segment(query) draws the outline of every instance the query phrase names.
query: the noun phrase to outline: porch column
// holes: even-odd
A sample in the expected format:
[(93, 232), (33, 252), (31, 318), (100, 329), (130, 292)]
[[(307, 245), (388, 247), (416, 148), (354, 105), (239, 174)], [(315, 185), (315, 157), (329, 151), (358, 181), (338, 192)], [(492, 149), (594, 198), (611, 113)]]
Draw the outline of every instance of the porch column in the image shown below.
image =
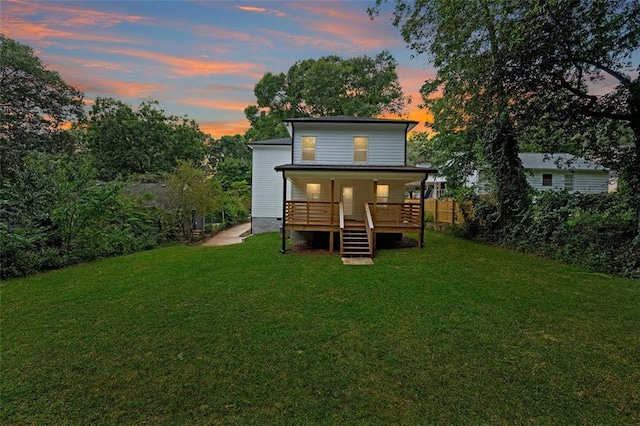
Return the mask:
[(374, 178), (373, 183), (373, 212), (374, 220), (377, 220), (377, 192), (378, 180)]
[(286, 173), (283, 169), (282, 173), (283, 179), (283, 191), (282, 214), (282, 229), (281, 240), (282, 238), (281, 249), (280, 251), (283, 255), (286, 251), (286, 210), (287, 192)]
[(425, 226), (424, 221), (425, 221), (424, 214), (424, 203), (425, 185), (426, 177), (421, 181), (420, 190), (420, 216), (421, 220), (420, 239), (419, 246), (420, 248), (424, 247), (424, 230)]
[(334, 243), (334, 235), (333, 226), (335, 222), (334, 199), (335, 179), (332, 178), (330, 181), (330, 194), (331, 192), (330, 199), (330, 222), (332, 226), (330, 231), (329, 242), (329, 253), (333, 253)]

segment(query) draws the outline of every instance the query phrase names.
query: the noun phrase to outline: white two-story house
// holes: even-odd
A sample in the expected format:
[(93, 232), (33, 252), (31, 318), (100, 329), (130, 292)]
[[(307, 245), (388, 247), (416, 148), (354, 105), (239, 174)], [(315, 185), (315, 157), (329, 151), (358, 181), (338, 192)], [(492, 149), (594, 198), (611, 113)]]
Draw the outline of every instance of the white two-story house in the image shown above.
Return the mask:
[[(424, 216), (423, 203), (405, 203), (405, 185), (412, 182), (421, 182), (421, 194), (425, 193), (425, 181), (429, 173), (436, 173), (435, 169), (406, 166), (406, 133), (419, 123), (414, 121), (343, 116), (313, 118), (296, 118), (283, 120), (291, 138), (255, 142), (249, 145), (253, 151), (252, 198), (252, 230), (253, 234), (279, 230), (285, 235), (291, 234), (292, 242), (321, 239), (327, 242), (329, 252), (339, 245), (342, 256), (373, 256), (377, 237), (381, 234), (400, 234), (409, 232), (419, 234), (419, 247), (424, 243)], [(286, 252), (287, 238), (283, 238), (281, 251)]]

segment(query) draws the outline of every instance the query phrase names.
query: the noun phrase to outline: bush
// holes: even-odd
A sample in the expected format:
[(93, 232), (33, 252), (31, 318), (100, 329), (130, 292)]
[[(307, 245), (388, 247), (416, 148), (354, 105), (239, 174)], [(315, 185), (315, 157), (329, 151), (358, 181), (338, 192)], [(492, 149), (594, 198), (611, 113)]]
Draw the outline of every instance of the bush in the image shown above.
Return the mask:
[(508, 228), (498, 228), (494, 219), (497, 211), (489, 200), (476, 200), (474, 219), (461, 229), (466, 237), (542, 255), (601, 272), (632, 277), (640, 277), (640, 237), (637, 233), (633, 211), (626, 197), (620, 193), (604, 194), (569, 194), (565, 192), (549, 191), (538, 193), (531, 206), (518, 223)]
[(151, 248), (176, 240), (175, 221), (159, 208), (149, 206), (144, 200), (124, 195), (121, 182), (102, 183), (95, 181), (93, 171), (86, 160), (81, 157), (68, 158), (43, 156), (31, 158), (25, 163), (25, 167), (17, 171), (12, 181), (4, 181), (0, 189), (1, 201), (0, 216), (0, 278), (4, 279), (28, 275), (102, 257), (123, 254)]

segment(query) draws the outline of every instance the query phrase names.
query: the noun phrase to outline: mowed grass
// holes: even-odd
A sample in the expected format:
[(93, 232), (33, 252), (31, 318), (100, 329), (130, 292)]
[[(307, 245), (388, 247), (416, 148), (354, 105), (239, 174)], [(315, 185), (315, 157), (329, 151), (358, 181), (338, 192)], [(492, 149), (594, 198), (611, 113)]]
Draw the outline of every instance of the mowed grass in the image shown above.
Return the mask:
[(223, 247), (170, 247), (92, 263), (1, 284), (1, 424), (484, 424), (638, 424), (640, 420), (640, 281), (614, 278), (531, 256), (480, 245), (439, 234), (427, 234), (425, 249), (379, 250), (373, 266), (343, 266), (338, 255), (280, 254), (276, 234), (251, 237), (242, 245)]

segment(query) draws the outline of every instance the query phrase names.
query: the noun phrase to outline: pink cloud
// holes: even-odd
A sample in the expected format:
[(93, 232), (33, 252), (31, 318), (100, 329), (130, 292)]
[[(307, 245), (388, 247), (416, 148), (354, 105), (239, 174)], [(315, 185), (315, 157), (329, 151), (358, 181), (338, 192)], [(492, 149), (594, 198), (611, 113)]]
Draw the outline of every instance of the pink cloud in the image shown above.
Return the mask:
[(261, 29), (261, 32), (269, 36), (281, 39), (286, 44), (300, 47), (317, 48), (321, 48), (329, 50), (341, 50), (345, 48), (346, 42), (336, 41), (320, 38), (316, 35), (297, 35), (269, 29)]
[(394, 33), (382, 31), (380, 22), (372, 23), (363, 7), (361, 12), (347, 9), (334, 2), (330, 7), (320, 3), (302, 2), (292, 2), (288, 6), (303, 11), (302, 18), (296, 19), (305, 30), (308, 36), (294, 36), (286, 37), (284, 33), (273, 31), (264, 31), (270, 34), (284, 39), (297, 45), (308, 45), (329, 50), (354, 51), (387, 49), (402, 44), (401, 38)]
[(290, 7), (300, 10), (302, 10), (311, 15), (328, 17), (331, 20), (339, 20), (348, 21), (354, 23), (363, 24), (370, 21), (365, 8), (363, 7), (362, 12), (349, 11), (339, 7), (337, 3), (332, 4), (331, 7), (326, 7), (326, 5), (320, 2), (292, 2)]
[(268, 9), (260, 7), (248, 6), (238, 6), (237, 8), (240, 10), (249, 12), (260, 13), (268, 13), (273, 14), (279, 17), (285, 17), (286, 13), (273, 9)]
[(45, 25), (29, 22), (13, 16), (3, 17), (3, 33), (9, 37), (45, 45), (56, 44), (50, 40), (58, 39), (103, 42), (128, 43), (132, 43), (132, 41), (121, 37), (97, 35), (93, 32), (89, 33), (85, 33), (74, 31), (58, 30)]
[(68, 27), (85, 26), (96, 27), (94, 26), (107, 27), (112, 27), (123, 22), (138, 23), (151, 20), (143, 16), (122, 14), (111, 12), (102, 12), (97, 10), (86, 8), (69, 7), (69, 2), (63, 7), (45, 2), (29, 2), (21, 0), (4, 0), (5, 14), (7, 7), (10, 14), (22, 16), (47, 13), (47, 18), (43, 20), (46, 24)]

